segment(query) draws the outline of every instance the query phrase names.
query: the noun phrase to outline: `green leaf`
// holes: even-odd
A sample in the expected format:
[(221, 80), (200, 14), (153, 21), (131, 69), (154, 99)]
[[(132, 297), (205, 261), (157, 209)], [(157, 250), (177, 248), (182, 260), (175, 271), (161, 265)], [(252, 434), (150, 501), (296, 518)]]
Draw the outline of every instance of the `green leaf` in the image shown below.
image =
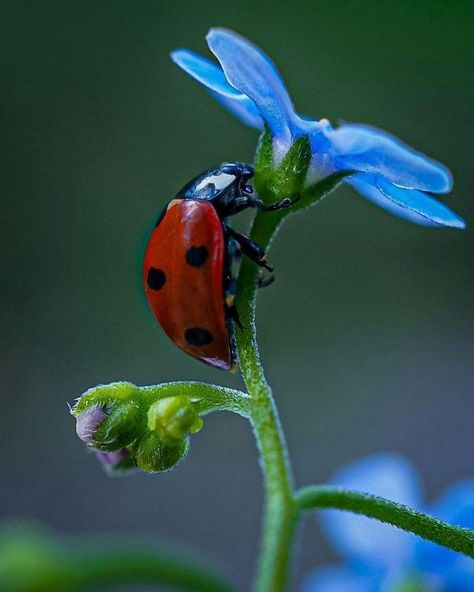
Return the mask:
[(138, 585), (141, 589), (166, 589), (196, 592), (230, 592), (234, 588), (208, 567), (210, 562), (208, 558), (196, 559), (196, 553), (161, 544), (154, 544), (128, 537), (124, 539), (97, 537), (84, 539), (79, 538), (63, 540), (40, 528), (27, 524), (16, 524), (5, 528), (0, 534), (0, 591), (5, 592), (81, 592), (122, 587), (129, 585)]

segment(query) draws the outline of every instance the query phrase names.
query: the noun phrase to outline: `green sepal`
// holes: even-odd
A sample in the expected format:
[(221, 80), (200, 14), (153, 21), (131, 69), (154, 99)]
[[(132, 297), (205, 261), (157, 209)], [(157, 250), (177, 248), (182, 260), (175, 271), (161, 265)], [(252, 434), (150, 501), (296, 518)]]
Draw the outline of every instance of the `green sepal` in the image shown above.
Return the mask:
[(158, 473), (167, 471), (173, 467), (186, 455), (188, 448), (188, 439), (184, 438), (172, 444), (161, 442), (154, 433), (149, 433), (146, 437), (139, 441), (136, 445), (132, 447), (132, 454), (138, 467), (148, 473)]
[[(260, 198), (266, 203), (272, 203), (285, 198), (299, 198), (304, 186), (311, 158), (311, 149), (309, 137), (305, 135), (299, 137), (294, 141), (278, 166), (274, 169), (273, 140), (267, 127), (260, 137), (255, 158), (255, 169), (254, 184)], [(282, 211), (278, 213), (282, 217), (286, 214)]]
[(277, 199), (288, 197), (297, 197), (303, 189), (311, 158), (311, 149), (309, 137), (304, 135), (297, 138), (293, 143), (275, 172), (272, 181), (271, 187), (273, 192)]
[(273, 139), (270, 130), (266, 124), (259, 140), (256, 152), (254, 165), (255, 171), (254, 182), (256, 190), (259, 196), (264, 202), (269, 203), (276, 200), (271, 188), (271, 182), (274, 174), (273, 167)]
[(136, 401), (115, 403), (105, 409), (107, 416), (96, 431), (94, 435), (94, 448), (106, 451), (115, 451), (123, 449), (143, 434), (146, 426), (146, 419), (145, 414)]
[(299, 201), (292, 206), (289, 212), (291, 213), (305, 209), (318, 202), (327, 196), (333, 191), (348, 177), (354, 174), (354, 171), (349, 170), (347, 171), (339, 171), (328, 176), (308, 186), (301, 192)]
[(76, 417), (81, 413), (90, 407), (96, 404), (106, 407), (116, 402), (119, 404), (140, 398), (141, 389), (130, 382), (115, 382), (105, 385), (99, 385), (88, 390), (78, 399), (71, 410), (71, 414)]

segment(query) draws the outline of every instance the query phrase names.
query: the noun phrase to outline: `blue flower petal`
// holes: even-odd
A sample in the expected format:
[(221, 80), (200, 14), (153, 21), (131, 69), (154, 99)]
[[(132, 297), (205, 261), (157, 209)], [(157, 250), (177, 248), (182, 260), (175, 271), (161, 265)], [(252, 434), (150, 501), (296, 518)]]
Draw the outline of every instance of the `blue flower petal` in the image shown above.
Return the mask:
[[(468, 557), (427, 541), (420, 539), (416, 545), (416, 552), (417, 562), (422, 570), (443, 575), (453, 585), (447, 589), (463, 590), (462, 585), (458, 588), (453, 587), (455, 582), (470, 582), (470, 587), (465, 590), (474, 590), (474, 561)], [(433, 515), (448, 522), (461, 526), (474, 529), (474, 479), (467, 479), (456, 484), (449, 489), (445, 493), (428, 511)]]
[(348, 178), (344, 181), (349, 184), (368, 200), (389, 212), (408, 221), (422, 226), (435, 227), (439, 227), (439, 225), (418, 214), (407, 208), (401, 206), (390, 200), (377, 188), (376, 183), (375, 175), (360, 173)]
[(244, 95), (240, 94), (233, 99), (230, 99), (226, 96), (209, 90), (210, 95), (220, 104), (229, 111), (239, 120), (244, 124), (263, 132), (264, 122), (253, 102)]
[(380, 577), (367, 573), (360, 573), (349, 568), (333, 566), (317, 569), (310, 573), (305, 579), (299, 592), (379, 592)]
[(220, 67), (196, 53), (185, 49), (179, 49), (171, 52), (171, 59), (182, 69), (196, 80), (205, 86), (210, 94), (223, 106), (226, 108), (243, 123), (259, 130), (263, 130), (263, 121), (254, 103), (245, 95), (241, 93), (229, 84)]
[(442, 589), (443, 592), (472, 592), (474, 589), (474, 575), (467, 573), (461, 573), (456, 570), (450, 573), (449, 573)]
[[(409, 560), (412, 554), (414, 542), (414, 536), (393, 527), (365, 517), (335, 510), (326, 510), (321, 512), (324, 527), (335, 549), (348, 559), (371, 566), (372, 569), (397, 570)], [(357, 461), (342, 468), (330, 482), (336, 485), (385, 497), (389, 499), (415, 508), (421, 506), (421, 485), (416, 472), (410, 463), (398, 455), (385, 453), (376, 455)]]
[(379, 175), (376, 179), (377, 186), (384, 196), (400, 207), (405, 208), (423, 217), (430, 222), (443, 226), (461, 229), (466, 227), (465, 221), (452, 210), (436, 199), (420, 191), (416, 190), (403, 189), (391, 183)]
[(234, 32), (220, 28), (214, 28), (207, 34), (207, 41), (210, 48), (220, 62), (226, 77), (230, 84), (253, 101), (262, 117), (268, 125), (274, 137), (288, 145), (291, 140), (291, 130), (296, 117), (290, 98), (282, 81), (275, 67), (269, 58), (258, 48), (249, 41)]
[(360, 193), (369, 200), (393, 214), (406, 220), (420, 225), (434, 227), (444, 226), (461, 229), (465, 228), (465, 221), (448, 207), (432, 197), (420, 191), (401, 188), (391, 183), (381, 176), (360, 173), (346, 179), (346, 182), (351, 185)]
[(339, 128), (329, 133), (328, 138), (331, 142), (331, 151), (335, 159), (334, 163), (336, 170), (349, 169), (369, 173), (379, 174), (400, 187), (438, 193), (448, 193), (452, 187), (452, 177), (450, 171), (443, 165), (414, 150), (395, 137), (383, 131), (367, 125), (359, 124), (344, 124)]

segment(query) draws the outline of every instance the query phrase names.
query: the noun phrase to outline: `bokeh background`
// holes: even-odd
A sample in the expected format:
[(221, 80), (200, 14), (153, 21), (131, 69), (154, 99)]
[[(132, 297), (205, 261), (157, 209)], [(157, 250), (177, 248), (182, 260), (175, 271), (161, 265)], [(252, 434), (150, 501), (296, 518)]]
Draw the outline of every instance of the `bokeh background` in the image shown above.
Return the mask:
[[(193, 438), (190, 455), (171, 474), (109, 479), (77, 438), (66, 404), (93, 385), (125, 378), (141, 385), (176, 379), (205, 380), (238, 387), (240, 379), (207, 367), (185, 356), (167, 340), (150, 315), (140, 285), (140, 254), (156, 215), (180, 186), (197, 173), (223, 160), (252, 160), (257, 135), (234, 120), (168, 60), (170, 50), (181, 45), (208, 54), (203, 37), (210, 25), (223, 25), (241, 32), (266, 49), (281, 69), (299, 111), (316, 117), (370, 123), (390, 131), (420, 150), (449, 165), (455, 175), (455, 191), (445, 199), (470, 223), (466, 232), (420, 228), (391, 217), (344, 187), (317, 207), (288, 221), (269, 256), (277, 271), (277, 282), (259, 294), (258, 323), (263, 358), (285, 425), (298, 485), (322, 481), (346, 461), (382, 450), (397, 451), (409, 457), (421, 471), (429, 500), (454, 480), (473, 474), (473, 432), (474, 258), (472, 166), (473, 2), (324, 2), (312, 1), (168, 2), (151, 1), (51, 2), (2, 2), (0, 23), (2, 212), (1, 217), (1, 432), (0, 513), (3, 520), (19, 517), (40, 521), (63, 534), (143, 534), (165, 540), (184, 540), (207, 551), (240, 589), (247, 590), (254, 571), (263, 493), (252, 435), (246, 421), (227, 413), (208, 417), (204, 431)], [(295, 590), (304, 572), (335, 558), (311, 517), (300, 531), (293, 583)], [(235, 223), (244, 230), (248, 218)]]

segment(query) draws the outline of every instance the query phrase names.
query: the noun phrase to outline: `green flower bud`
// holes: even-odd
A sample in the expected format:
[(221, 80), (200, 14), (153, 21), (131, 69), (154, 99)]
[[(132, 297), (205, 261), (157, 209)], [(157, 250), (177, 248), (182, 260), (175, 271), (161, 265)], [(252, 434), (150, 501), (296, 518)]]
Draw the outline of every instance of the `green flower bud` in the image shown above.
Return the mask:
[(112, 452), (121, 450), (127, 447), (146, 432), (146, 414), (148, 406), (143, 404), (140, 390), (130, 383), (114, 383), (110, 385), (102, 385), (87, 391), (78, 399), (71, 412), (76, 419), (76, 431), (79, 437), (91, 447), (106, 452)]
[(188, 442), (185, 438), (176, 441), (172, 444), (161, 441), (154, 433), (151, 433), (139, 442), (134, 451), (135, 462), (139, 468), (148, 473), (158, 473), (166, 471), (170, 469), (178, 463), (186, 454), (188, 447)]
[(204, 422), (187, 396), (183, 395), (168, 397), (157, 401), (150, 406), (148, 413), (148, 427), (157, 437), (161, 441), (165, 443), (173, 444), (180, 440), (189, 433), (196, 433), (202, 429)]
[(90, 445), (93, 445), (97, 430), (106, 418), (107, 416), (102, 407), (95, 403), (76, 416), (76, 432), (79, 438), (84, 442)]
[(111, 452), (106, 452), (95, 450), (96, 456), (104, 469), (109, 475), (115, 475), (129, 473), (136, 469), (135, 461), (127, 449)]
[[(125, 472), (137, 467), (148, 473), (156, 473), (167, 471), (180, 461), (188, 450), (188, 435), (197, 432), (203, 427), (203, 422), (197, 410), (197, 405), (192, 403), (189, 395), (165, 396), (167, 385), (158, 385), (154, 387), (137, 387), (130, 383), (121, 382), (108, 385), (100, 385), (85, 392), (76, 402), (70, 413), (76, 418), (76, 431), (79, 437), (95, 451), (98, 459), (108, 472), (113, 474)], [(165, 390), (160, 393), (160, 386)]]
[(139, 437), (144, 431), (146, 425), (144, 415), (136, 402), (133, 401), (129, 402), (118, 402), (105, 408), (106, 417), (96, 430), (94, 436), (93, 447), (102, 450), (110, 452), (120, 450), (126, 447)]

